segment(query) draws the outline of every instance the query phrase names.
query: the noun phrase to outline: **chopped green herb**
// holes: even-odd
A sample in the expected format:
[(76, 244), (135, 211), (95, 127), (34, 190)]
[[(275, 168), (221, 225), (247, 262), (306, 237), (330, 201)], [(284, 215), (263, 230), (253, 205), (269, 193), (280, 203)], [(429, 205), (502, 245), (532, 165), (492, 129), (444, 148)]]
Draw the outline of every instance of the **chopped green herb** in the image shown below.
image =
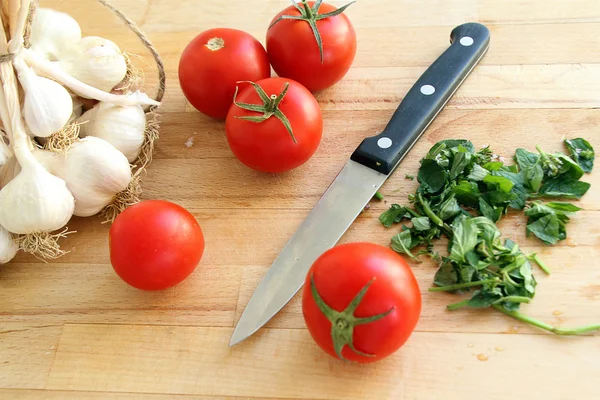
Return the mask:
[(406, 179), (413, 180), (415, 179), (414, 175), (412, 175), (406, 174), (405, 177)]
[(380, 201), (384, 199), (384, 196), (378, 191), (374, 194), (374, 198)]
[[(446, 140), (436, 143), (422, 160), (417, 176), (419, 185), (415, 193), (408, 195), (412, 208), (394, 204), (379, 217), (386, 228), (410, 219), (410, 227), (403, 224), (400, 232), (391, 239), (391, 248), (419, 262), (419, 255), (428, 255), (439, 263), (431, 291), (437, 292), (444, 291), (461, 294), (470, 293), (468, 298), (447, 306), (450, 311), (464, 307), (492, 308), (514, 318), (557, 334), (577, 334), (600, 329), (600, 324), (574, 329), (557, 329), (519, 313), (521, 304), (530, 302), (534, 297), (537, 284), (532, 271), (533, 262), (549, 275), (550, 270), (536, 254), (525, 255), (515, 242), (503, 238), (496, 224), (509, 209), (523, 210), (527, 220), (526, 232), (551, 245), (567, 238), (566, 225), (570, 219), (580, 208), (570, 203), (553, 201), (545, 203), (534, 199), (559, 197), (580, 198), (588, 191), (590, 185), (579, 180), (585, 171), (591, 168), (594, 154), (589, 143), (580, 138), (565, 142), (572, 156), (559, 153), (546, 153), (537, 145), (537, 152), (517, 148), (513, 158), (516, 164), (508, 165), (501, 161), (492, 161), (492, 152), (488, 146), (477, 151), (471, 142), (462, 140)], [(443, 235), (448, 238), (448, 256), (440, 256), (433, 248), (434, 241)]]

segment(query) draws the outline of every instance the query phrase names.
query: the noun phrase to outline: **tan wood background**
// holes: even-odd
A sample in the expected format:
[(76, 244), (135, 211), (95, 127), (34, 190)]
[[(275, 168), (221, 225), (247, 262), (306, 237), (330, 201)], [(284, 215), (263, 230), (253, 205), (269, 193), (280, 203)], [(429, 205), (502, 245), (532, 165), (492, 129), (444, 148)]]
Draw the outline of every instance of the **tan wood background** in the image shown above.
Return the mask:
[[(316, 155), (304, 166), (289, 173), (272, 176), (255, 173), (237, 162), (227, 147), (223, 125), (195, 112), (186, 102), (176, 78), (179, 55), (191, 38), (204, 29), (223, 26), (246, 30), (264, 42), (265, 29), (273, 15), (289, 3), (285, 0), (115, 0), (111, 2), (141, 25), (164, 57), (168, 71), (168, 89), (164, 101), (161, 136), (155, 160), (145, 181), (145, 198), (163, 198), (183, 205), (196, 215), (206, 235), (206, 252), (196, 272), (178, 287), (154, 294), (131, 289), (115, 275), (108, 261), (107, 227), (95, 218), (75, 219), (68, 225), (79, 232), (62, 242), (70, 254), (47, 265), (24, 255), (0, 269), (0, 398), (5, 399), (275, 399), (504, 399), (517, 396), (533, 400), (599, 398), (600, 336), (558, 338), (523, 325), (489, 310), (447, 312), (443, 306), (456, 299), (451, 295), (427, 293), (436, 267), (429, 263), (413, 266), (423, 292), (423, 314), (415, 333), (400, 351), (382, 362), (366, 366), (342, 364), (318, 350), (305, 329), (297, 297), (257, 335), (230, 350), (227, 344), (234, 324), (263, 273), (363, 137), (382, 129), (404, 94), (427, 66), (447, 47), (451, 28), (469, 20), (485, 23), (491, 30), (491, 50), (383, 188), (387, 203), (404, 202), (417, 183), (405, 180), (404, 173), (415, 174), (420, 157), (440, 138), (468, 137), (478, 146), (489, 144), (501, 155), (510, 156), (517, 146), (533, 148), (537, 142), (550, 150), (562, 149), (561, 138), (584, 136), (600, 151), (600, 0), (360, 0), (347, 11), (356, 28), (359, 44), (354, 66), (342, 83), (317, 95), (325, 114), (324, 138)], [(524, 218), (513, 214), (501, 223), (504, 234), (543, 256), (554, 272), (549, 278), (538, 272), (538, 292), (533, 303), (522, 308), (528, 314), (563, 327), (600, 321), (600, 175), (596, 172), (585, 177), (593, 187), (579, 203), (584, 208), (568, 226), (569, 239), (551, 248), (525, 236)], [(69, 12), (80, 22), (86, 35), (100, 35), (115, 41), (125, 50), (147, 56), (139, 42), (111, 13), (92, 0), (41, 0), (42, 5)], [(378, 223), (377, 217), (388, 204), (374, 203), (349, 230), (341, 242), (364, 240), (387, 245), (392, 234)], [(156, 82), (151, 65), (147, 70), (148, 90)], [(193, 147), (184, 146), (193, 137)]]

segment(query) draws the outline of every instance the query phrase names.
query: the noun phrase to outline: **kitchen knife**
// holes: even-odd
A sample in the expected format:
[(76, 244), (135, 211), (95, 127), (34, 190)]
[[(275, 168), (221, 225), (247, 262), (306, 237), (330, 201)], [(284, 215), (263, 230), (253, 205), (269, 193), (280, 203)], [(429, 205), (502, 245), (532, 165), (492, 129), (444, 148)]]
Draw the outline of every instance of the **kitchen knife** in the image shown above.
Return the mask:
[(307, 273), (313, 263), (321, 254), (335, 245), (380, 187), (393, 172), (401, 161), (484, 55), (489, 47), (490, 35), (486, 27), (477, 23), (466, 23), (453, 29), (450, 36), (451, 45), (422, 75), (408, 92), (381, 134), (364, 139), (351, 156), (349, 160), (280, 253), (252, 295), (237, 324), (230, 340), (230, 346), (235, 345), (253, 334), (271, 319), (297, 292), (303, 285)]

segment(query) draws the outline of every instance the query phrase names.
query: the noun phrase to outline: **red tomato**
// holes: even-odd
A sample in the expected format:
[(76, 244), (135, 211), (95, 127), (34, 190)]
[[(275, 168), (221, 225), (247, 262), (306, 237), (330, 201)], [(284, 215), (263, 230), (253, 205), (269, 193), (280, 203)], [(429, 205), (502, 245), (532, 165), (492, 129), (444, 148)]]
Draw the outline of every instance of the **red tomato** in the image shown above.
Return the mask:
[[(412, 333), (420, 317), (421, 309), (421, 297), (418, 284), (409, 266), (403, 257), (388, 248), (370, 243), (350, 243), (333, 247), (318, 258), (309, 271), (303, 288), (302, 301), (303, 315), (311, 335), (318, 345), (325, 351), (334, 357), (362, 363), (370, 363), (387, 357), (403, 345)], [(362, 290), (364, 295), (353, 312), (351, 304)], [(319, 295), (325, 305), (323, 307), (333, 310), (329, 316), (319, 308)], [(353, 316), (358, 319), (373, 317), (373, 322), (360, 321), (353, 327)], [(314, 278), (314, 292), (311, 282)], [(345, 310), (346, 314), (338, 314)], [(332, 330), (332, 322), (336, 329)]]
[(147, 200), (134, 205), (123, 211), (114, 221), (109, 232), (110, 259), (115, 272), (128, 284), (141, 290), (159, 290), (171, 287), (180, 283), (192, 273), (200, 261), (205, 245), (202, 231), (196, 219), (185, 209), (178, 205), (163, 200)]
[[(344, 77), (352, 64), (356, 53), (356, 36), (355, 31), (348, 17), (342, 14), (316, 21), (316, 25), (322, 39), (323, 62), (315, 35), (307, 21), (284, 19), (271, 26), (267, 33), (266, 42), (267, 52), (273, 68), (277, 74), (298, 81), (312, 91), (321, 90), (332, 86)], [(302, 13), (294, 6), (290, 6), (274, 17), (272, 23), (282, 16), (287, 15), (298, 16)], [(325, 14), (336, 10), (336, 7), (322, 2), (317, 14)], [(307, 2), (308, 7), (313, 8), (315, 2)], [(304, 9), (304, 5), (298, 4)]]
[(179, 61), (179, 75), (180, 85), (186, 98), (196, 109), (205, 114), (216, 119), (224, 119), (232, 103), (237, 81), (256, 81), (270, 77), (271, 71), (267, 54), (263, 46), (252, 36), (240, 30), (224, 28), (218, 28), (202, 32), (191, 41), (184, 50)]
[[(249, 167), (259, 171), (273, 173), (287, 171), (304, 164), (314, 153), (318, 147), (322, 136), (323, 124), (321, 110), (314, 96), (304, 87), (291, 79), (277, 78), (270, 78), (256, 82), (268, 95), (273, 97), (280, 96), (287, 83), (290, 87), (277, 107), (289, 121), (292, 135), (286, 128), (283, 122), (274, 115), (261, 122), (256, 122), (240, 119), (240, 117), (261, 117), (263, 113), (244, 109), (236, 104), (232, 105), (226, 118), (226, 132), (229, 145), (235, 156), (243, 163)], [(259, 96), (256, 89), (250, 84), (244, 84), (235, 102), (257, 105), (265, 104)]]

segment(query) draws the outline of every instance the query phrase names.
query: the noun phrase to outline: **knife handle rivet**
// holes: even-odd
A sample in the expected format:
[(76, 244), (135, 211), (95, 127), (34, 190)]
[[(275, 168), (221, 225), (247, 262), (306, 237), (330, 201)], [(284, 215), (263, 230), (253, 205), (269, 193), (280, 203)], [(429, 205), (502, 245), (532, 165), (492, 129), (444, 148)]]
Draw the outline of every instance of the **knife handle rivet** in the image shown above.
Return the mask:
[(461, 38), (460, 41), (459, 41), (462, 46), (467, 46), (465, 47), (471, 46), (474, 42), (473, 38), (472, 38), (468, 36), (465, 36)]
[(386, 137), (380, 137), (382, 138), (378, 139), (377, 144), (380, 148), (385, 149), (386, 149), (392, 146), (392, 141), (390, 138)]
[(423, 85), (420, 89), (421, 93), (425, 95), (430, 95), (434, 93), (435, 91), (435, 87), (427, 84), (428, 85)]

